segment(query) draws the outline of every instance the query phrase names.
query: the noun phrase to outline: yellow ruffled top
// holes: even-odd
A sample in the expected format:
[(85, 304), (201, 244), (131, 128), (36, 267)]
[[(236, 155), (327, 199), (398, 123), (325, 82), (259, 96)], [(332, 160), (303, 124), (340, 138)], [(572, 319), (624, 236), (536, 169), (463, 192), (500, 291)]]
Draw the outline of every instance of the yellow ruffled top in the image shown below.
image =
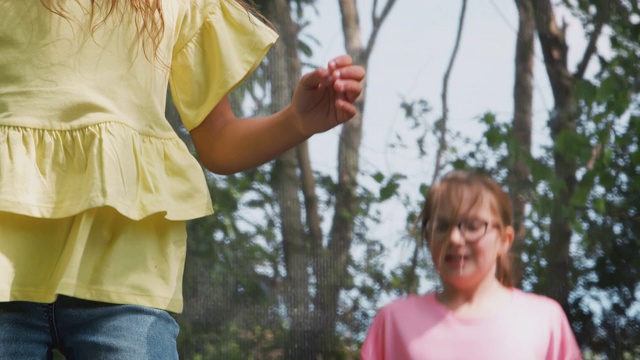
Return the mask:
[(232, 0), (167, 0), (162, 3), (165, 25), (164, 35), (156, 53), (145, 52), (136, 38), (135, 21), (128, 12), (113, 15), (90, 31), (83, 19), (88, 0), (68, 3), (69, 20), (53, 15), (42, 7), (39, 1), (8, 1), (0, 4), (3, 19), (0, 23), (0, 211), (42, 218), (64, 218), (95, 207), (110, 206), (131, 219), (138, 220), (155, 213), (163, 213), (168, 220), (188, 220), (212, 213), (211, 201), (202, 169), (164, 117), (166, 86), (171, 83), (172, 96), (187, 130), (195, 128), (222, 98), (253, 71), (276, 39), (277, 35)]

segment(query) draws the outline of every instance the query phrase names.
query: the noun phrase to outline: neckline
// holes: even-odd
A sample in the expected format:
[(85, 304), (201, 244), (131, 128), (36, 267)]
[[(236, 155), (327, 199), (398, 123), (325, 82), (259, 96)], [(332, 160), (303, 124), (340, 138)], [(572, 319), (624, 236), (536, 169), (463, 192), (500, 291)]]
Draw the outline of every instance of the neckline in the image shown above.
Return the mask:
[(502, 308), (497, 309), (496, 311), (478, 316), (464, 316), (457, 314), (439, 301), (436, 296), (436, 292), (431, 292), (425, 295), (426, 300), (428, 305), (433, 307), (442, 317), (454, 320), (455, 321), (463, 323), (478, 323), (492, 321), (503, 316), (512, 309), (517, 295), (518, 289), (514, 288), (509, 288), (510, 298), (508, 304)]

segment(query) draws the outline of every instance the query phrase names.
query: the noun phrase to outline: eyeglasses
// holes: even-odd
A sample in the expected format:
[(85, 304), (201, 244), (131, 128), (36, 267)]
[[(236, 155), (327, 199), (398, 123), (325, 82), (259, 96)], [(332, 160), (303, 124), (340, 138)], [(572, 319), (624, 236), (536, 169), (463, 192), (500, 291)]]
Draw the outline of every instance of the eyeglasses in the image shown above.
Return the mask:
[[(461, 221), (456, 224), (453, 224), (445, 220), (438, 220), (433, 223), (432, 230), (433, 235), (436, 240), (441, 241), (449, 234), (453, 226), (457, 227), (462, 237), (468, 242), (475, 242), (481, 239), (487, 232), (490, 224), (493, 226), (497, 226), (496, 224), (492, 224), (486, 221), (476, 219), (472, 220), (465, 220)], [(428, 233), (424, 235), (430, 234)]]

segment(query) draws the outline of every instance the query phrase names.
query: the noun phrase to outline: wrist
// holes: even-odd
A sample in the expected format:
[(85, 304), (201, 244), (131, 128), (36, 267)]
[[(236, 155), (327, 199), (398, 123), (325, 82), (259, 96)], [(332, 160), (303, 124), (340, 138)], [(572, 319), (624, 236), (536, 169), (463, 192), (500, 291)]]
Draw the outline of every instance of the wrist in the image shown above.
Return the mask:
[(296, 110), (292, 103), (282, 110), (286, 125), (286, 131), (292, 131), (293, 135), (297, 138), (302, 142), (306, 140), (315, 134), (305, 125), (304, 119)]

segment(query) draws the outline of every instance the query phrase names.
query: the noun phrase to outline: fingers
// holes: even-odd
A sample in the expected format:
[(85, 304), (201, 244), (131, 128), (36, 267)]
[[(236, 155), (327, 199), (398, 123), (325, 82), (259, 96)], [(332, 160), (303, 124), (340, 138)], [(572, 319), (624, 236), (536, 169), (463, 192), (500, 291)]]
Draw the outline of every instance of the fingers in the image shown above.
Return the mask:
[(333, 79), (351, 79), (359, 81), (363, 80), (365, 76), (365, 71), (363, 67), (358, 65), (353, 65), (352, 58), (348, 55), (341, 55), (331, 60), (328, 65), (327, 69)]
[(327, 69), (319, 68), (313, 71), (306, 74), (301, 77), (300, 81), (300, 85), (305, 89), (315, 89), (321, 87), (326, 86), (330, 84), (332, 80), (330, 74)]
[(351, 102), (355, 101), (360, 94), (362, 93), (363, 89), (363, 85), (361, 81), (349, 80), (337, 80), (334, 84), (334, 90), (339, 93), (343, 94), (343, 98), (348, 101)]
[(338, 115), (339, 113), (338, 120), (340, 123), (345, 122), (355, 116), (357, 112), (357, 108), (353, 103), (346, 100), (341, 99), (337, 99), (335, 103), (336, 108)]
[(310, 87), (315, 87), (322, 84), (327, 85), (340, 79), (362, 81), (366, 75), (363, 66), (353, 65), (352, 58), (348, 55), (341, 55), (329, 61), (327, 68), (318, 68), (302, 77), (305, 83)]
[(363, 90), (363, 81), (365, 77), (365, 69), (361, 66), (353, 65), (351, 57), (347, 55), (342, 55), (335, 58), (329, 62), (327, 71), (331, 74), (331, 79), (333, 82), (333, 89), (342, 95), (339, 97), (352, 104), (356, 100)]
[(339, 68), (331, 72), (331, 76), (335, 79), (349, 79), (357, 81), (362, 81), (365, 77), (365, 69), (361, 66), (355, 65), (352, 65), (340, 68)]
[(318, 89), (327, 86), (331, 87), (337, 92), (344, 93), (349, 101), (354, 101), (363, 90), (363, 85), (362, 81), (365, 77), (365, 71), (363, 67), (354, 65), (348, 65), (348, 66), (336, 69), (332, 71), (328, 69), (318, 68), (311, 72), (304, 75), (301, 79), (301, 84), (304, 89)]
[(343, 98), (350, 102), (352, 102), (356, 100), (363, 90), (363, 80), (365, 76), (365, 69), (360, 66), (351, 65), (334, 71), (332, 75), (334, 82), (333, 86), (335, 91), (342, 94)]
[(353, 104), (363, 91), (363, 81), (365, 77), (365, 69), (361, 66), (357, 65), (353, 65), (351, 56), (346, 55), (341, 55), (331, 60), (326, 69), (322, 68), (318, 68), (304, 75), (301, 79), (300, 84), (301, 89), (316, 91), (331, 91), (336, 93), (330, 97), (334, 99), (336, 110), (346, 117), (345, 121), (356, 113), (356, 109)]
[(363, 67), (358, 65), (354, 65), (350, 56), (346, 55), (342, 55), (335, 58), (329, 62), (327, 70), (335, 80), (340, 78), (345, 79), (353, 79), (359, 81), (363, 80), (365, 76), (365, 71)]
[(336, 57), (329, 62), (328, 67), (329, 72), (332, 73), (337, 69), (345, 67), (352, 65), (353, 61), (351, 57), (348, 55), (341, 55), (337, 57)]

